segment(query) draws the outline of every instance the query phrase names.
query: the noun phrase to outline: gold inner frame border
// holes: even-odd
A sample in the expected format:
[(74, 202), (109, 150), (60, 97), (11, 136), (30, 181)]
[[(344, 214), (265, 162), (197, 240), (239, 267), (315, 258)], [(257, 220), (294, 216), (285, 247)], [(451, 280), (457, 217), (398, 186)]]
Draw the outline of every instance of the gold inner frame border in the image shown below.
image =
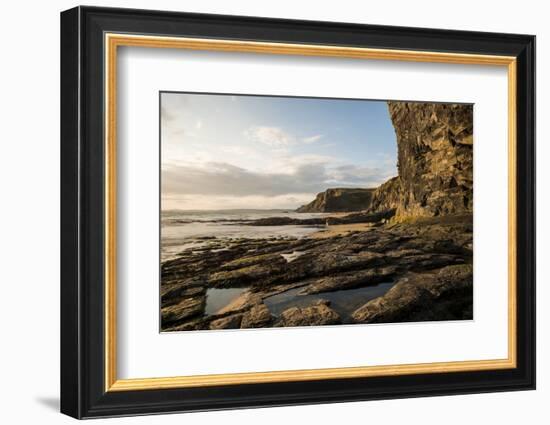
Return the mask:
[[(105, 366), (104, 373), (105, 391), (127, 391), (249, 384), (405, 375), (428, 373), (443, 373), (507, 369), (515, 368), (517, 364), (516, 276), (517, 258), (516, 199), (516, 146), (517, 142), (516, 121), (516, 57), (504, 56), (384, 49), (247, 41), (171, 37), (106, 33), (104, 37), (105, 55), (104, 73), (105, 77), (104, 93), (105, 97), (105, 132), (104, 136), (105, 152), (105, 272), (104, 276), (105, 302)], [(504, 359), (443, 362), (298, 370), (164, 377), (117, 379), (116, 268), (117, 263), (116, 248), (116, 189), (117, 67), (117, 53), (120, 46), (135, 47), (162, 48), (288, 55), (293, 55), (418, 62), (503, 66), (507, 68), (508, 76), (508, 357)]]

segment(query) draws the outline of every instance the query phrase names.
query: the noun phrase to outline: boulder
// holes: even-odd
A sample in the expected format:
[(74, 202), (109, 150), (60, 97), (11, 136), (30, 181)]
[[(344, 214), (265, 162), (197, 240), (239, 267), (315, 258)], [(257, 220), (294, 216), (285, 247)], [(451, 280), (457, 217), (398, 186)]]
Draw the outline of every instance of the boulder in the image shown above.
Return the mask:
[(269, 327), (273, 319), (271, 314), (269, 310), (264, 303), (256, 305), (246, 312), (242, 318), (241, 324), (241, 328), (256, 328)]
[(341, 323), (341, 319), (337, 312), (329, 307), (330, 303), (326, 300), (319, 300), (312, 305), (304, 308), (292, 307), (282, 312), (275, 326), (285, 327), (306, 326), (333, 325)]
[(211, 330), (222, 329), (236, 329), (240, 328), (242, 319), (244, 314), (236, 314), (211, 321), (209, 326)]

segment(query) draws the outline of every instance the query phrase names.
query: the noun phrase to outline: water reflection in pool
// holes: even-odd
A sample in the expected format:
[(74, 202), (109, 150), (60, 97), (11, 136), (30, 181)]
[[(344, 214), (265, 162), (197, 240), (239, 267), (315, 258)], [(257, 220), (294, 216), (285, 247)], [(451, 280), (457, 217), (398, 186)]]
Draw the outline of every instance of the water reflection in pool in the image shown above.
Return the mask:
[(291, 307), (305, 307), (320, 299), (330, 300), (332, 308), (340, 315), (344, 323), (351, 321), (351, 313), (367, 302), (383, 295), (396, 283), (394, 282), (387, 282), (361, 288), (327, 292), (311, 295), (296, 295), (302, 288), (297, 288), (269, 297), (264, 300), (272, 314), (276, 316), (280, 315), (283, 311)]
[(206, 299), (205, 314), (208, 315), (214, 314), (229, 304), (249, 288), (209, 288), (206, 293)]

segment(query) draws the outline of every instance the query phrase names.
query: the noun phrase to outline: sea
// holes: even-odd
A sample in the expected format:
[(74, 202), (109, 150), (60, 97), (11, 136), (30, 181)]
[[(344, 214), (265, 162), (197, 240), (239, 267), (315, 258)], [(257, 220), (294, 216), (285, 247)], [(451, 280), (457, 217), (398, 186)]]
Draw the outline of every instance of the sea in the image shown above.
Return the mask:
[(161, 212), (161, 262), (175, 258), (178, 253), (190, 248), (195, 248), (206, 245), (209, 239), (213, 237), (224, 240), (245, 238), (256, 239), (264, 239), (276, 237), (291, 237), (300, 238), (323, 229), (324, 225), (292, 225), (270, 226), (256, 226), (244, 224), (248, 221), (272, 217), (285, 217), (303, 219), (325, 217), (331, 214), (325, 213), (300, 213), (290, 210), (269, 209), (271, 210), (241, 209), (237, 210), (210, 210), (206, 211), (196, 210), (169, 210)]
[[(245, 225), (247, 221), (271, 217), (286, 217), (303, 219), (325, 217), (332, 214), (324, 213), (299, 213), (289, 210), (229, 210), (207, 211), (172, 211), (161, 212), (161, 262), (177, 258), (177, 254), (188, 249), (195, 249), (210, 244), (215, 237), (217, 241), (246, 238), (253, 239), (283, 238), (288, 237), (301, 238), (323, 229), (325, 225), (299, 225), (261, 226)], [(394, 282), (383, 282), (376, 285), (353, 289), (342, 290), (312, 295), (296, 295), (303, 288), (295, 288), (267, 298), (264, 301), (272, 313), (277, 316), (283, 311), (291, 307), (303, 307), (321, 298), (331, 302), (331, 306), (342, 318), (343, 323), (352, 323), (351, 314), (364, 303), (385, 293), (393, 286)], [(237, 288), (208, 288), (206, 295), (205, 315), (215, 314), (228, 305), (245, 291), (249, 289), (247, 286)], [(290, 262), (294, 254), (282, 254)]]

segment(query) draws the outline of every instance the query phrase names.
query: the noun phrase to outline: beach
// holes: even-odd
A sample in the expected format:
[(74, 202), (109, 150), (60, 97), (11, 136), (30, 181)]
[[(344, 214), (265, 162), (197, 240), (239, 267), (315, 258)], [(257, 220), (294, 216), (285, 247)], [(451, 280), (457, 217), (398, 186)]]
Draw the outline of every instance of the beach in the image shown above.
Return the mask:
[[(451, 216), (391, 223), (383, 219), (372, 222), (381, 215), (295, 213), (283, 211), (170, 212), (163, 215), (162, 249), (164, 258), (161, 267), (162, 331), (175, 331), (375, 323), (436, 320), (463, 320), (472, 318), (472, 234), (471, 215)], [(362, 223), (327, 224), (331, 222), (354, 221), (359, 219), (367, 220)]]

